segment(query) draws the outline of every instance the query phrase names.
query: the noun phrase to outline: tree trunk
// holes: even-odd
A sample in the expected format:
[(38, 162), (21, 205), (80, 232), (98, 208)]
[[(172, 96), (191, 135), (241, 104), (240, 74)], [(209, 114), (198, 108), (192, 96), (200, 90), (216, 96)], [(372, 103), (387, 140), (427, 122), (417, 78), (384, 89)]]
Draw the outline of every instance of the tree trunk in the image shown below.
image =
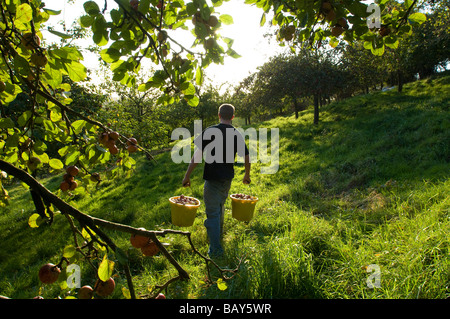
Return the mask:
[(403, 75), (401, 71), (402, 70), (398, 70), (397, 74), (398, 76), (398, 92), (401, 93), (403, 88)]
[(293, 99), (294, 107), (295, 115), (295, 119), (298, 119), (299, 115), (298, 112), (299, 114), (298, 110), (299, 108), (298, 106), (298, 102), (296, 98)]
[(318, 124), (319, 120), (319, 102), (320, 96), (319, 94), (315, 94), (314, 97), (314, 119), (313, 123), (316, 125)]

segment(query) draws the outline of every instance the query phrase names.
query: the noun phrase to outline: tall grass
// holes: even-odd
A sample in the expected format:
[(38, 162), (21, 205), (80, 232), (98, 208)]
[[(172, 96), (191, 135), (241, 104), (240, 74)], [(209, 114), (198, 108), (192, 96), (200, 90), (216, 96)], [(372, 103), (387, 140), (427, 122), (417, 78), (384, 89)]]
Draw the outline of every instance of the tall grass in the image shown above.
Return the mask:
[[(280, 170), (272, 175), (258, 174), (264, 163), (254, 163), (252, 167), (252, 185), (242, 186), (243, 166), (237, 165), (231, 192), (247, 192), (259, 196), (255, 218), (247, 224), (232, 218), (230, 201), (226, 202), (225, 232), (224, 241), (226, 257), (217, 261), (223, 267), (234, 268), (241, 260), (240, 269), (224, 291), (204, 283), (206, 271), (201, 259), (192, 254), (186, 241), (175, 236), (164, 237), (170, 250), (191, 275), (191, 281), (177, 283), (166, 292), (170, 298), (445, 298), (449, 296), (450, 274), (449, 253), (450, 209), (449, 154), (450, 129), (449, 101), (450, 81), (449, 76), (407, 84), (402, 94), (390, 91), (360, 96), (326, 106), (321, 111), (321, 123), (312, 125), (312, 110), (303, 111), (297, 120), (293, 116), (276, 118), (253, 127), (280, 128)], [(186, 166), (172, 163), (169, 153), (159, 154), (155, 165), (138, 158), (138, 170), (130, 177), (124, 177), (118, 181), (107, 181), (97, 190), (76, 200), (75, 204), (84, 212), (113, 221), (150, 229), (171, 228), (168, 198), (182, 193), (202, 199), (202, 164), (194, 171), (191, 188), (180, 187)], [(41, 287), (36, 276), (39, 266), (45, 262), (58, 260), (65, 245), (71, 243), (70, 232), (64, 220), (56, 220), (52, 227), (28, 228), (27, 220), (33, 209), (29, 194), (18, 185), (9, 189), (13, 204), (0, 212), (0, 294), (22, 299), (40, 293), (46, 297), (54, 297), (62, 293), (58, 287)], [(163, 257), (144, 258), (136, 249), (130, 247), (127, 234), (112, 233), (115, 242), (128, 252), (131, 268), (138, 293), (146, 296), (149, 287), (163, 282), (176, 273)], [(200, 251), (206, 254), (208, 243), (203, 221), (205, 217), (203, 204), (191, 230), (193, 240)], [(371, 275), (369, 264), (379, 268), (380, 287), (369, 288), (367, 282)], [(56, 191), (59, 176), (43, 181), (51, 189)], [(95, 276), (83, 267), (83, 280), (89, 285)], [(118, 277), (118, 287), (125, 286), (124, 280)], [(116, 289), (114, 297), (122, 297), (120, 289)]]

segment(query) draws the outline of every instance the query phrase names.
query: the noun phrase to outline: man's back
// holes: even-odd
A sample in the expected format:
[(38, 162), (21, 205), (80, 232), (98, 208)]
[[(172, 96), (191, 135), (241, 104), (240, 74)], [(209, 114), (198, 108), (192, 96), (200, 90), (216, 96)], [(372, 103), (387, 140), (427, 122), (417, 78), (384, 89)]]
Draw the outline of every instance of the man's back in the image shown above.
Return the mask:
[(206, 128), (194, 141), (195, 145), (204, 152), (205, 166), (204, 168), (203, 179), (208, 180), (217, 180), (232, 179), (234, 176), (234, 165), (236, 153), (237, 153), (241, 156), (249, 155), (249, 152), (242, 136), (231, 124), (220, 123)]

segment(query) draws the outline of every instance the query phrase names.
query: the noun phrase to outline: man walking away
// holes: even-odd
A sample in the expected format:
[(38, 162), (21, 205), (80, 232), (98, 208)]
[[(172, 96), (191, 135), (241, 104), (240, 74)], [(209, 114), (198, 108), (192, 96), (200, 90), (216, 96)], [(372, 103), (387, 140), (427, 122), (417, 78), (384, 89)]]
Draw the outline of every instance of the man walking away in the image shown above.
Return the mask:
[(207, 218), (204, 223), (207, 230), (209, 241), (209, 249), (208, 254), (212, 257), (219, 257), (224, 254), (222, 244), (224, 213), (224, 205), (228, 195), (234, 175), (234, 166), (236, 154), (244, 157), (245, 173), (243, 180), (244, 185), (251, 183), (250, 174), (250, 170), (251, 166), (249, 156), (249, 152), (244, 139), (240, 133), (235, 129), (231, 123), (235, 113), (235, 107), (230, 104), (222, 104), (219, 108), (218, 114), (219, 120), (219, 124), (208, 127), (194, 140), (194, 144), (198, 147), (191, 160), (182, 183), (184, 187), (190, 186), (190, 175), (199, 162), (201, 162), (203, 153), (205, 153), (205, 163), (203, 175), (204, 182), (204, 196), (205, 210)]

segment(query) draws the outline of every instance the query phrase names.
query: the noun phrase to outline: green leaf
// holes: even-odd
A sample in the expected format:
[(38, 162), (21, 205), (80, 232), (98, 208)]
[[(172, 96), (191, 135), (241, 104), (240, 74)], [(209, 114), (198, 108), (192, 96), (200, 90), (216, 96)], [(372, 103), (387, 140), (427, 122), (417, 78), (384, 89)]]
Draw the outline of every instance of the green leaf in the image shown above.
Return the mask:
[(100, 13), (100, 9), (96, 2), (94, 1), (88, 1), (84, 3), (83, 6), (86, 12), (87, 13), (92, 16)]
[(14, 122), (9, 117), (7, 118), (0, 118), (0, 128), (14, 128), (15, 126)]
[(87, 71), (86, 67), (82, 64), (76, 61), (72, 61), (69, 66), (66, 66), (66, 69), (71, 80), (75, 82), (79, 82), (85, 79), (87, 75)]
[(42, 163), (46, 163), (46, 165), (49, 161), (49, 158), (47, 153), (43, 153), (41, 154), (36, 154), (39, 156), (37, 156), (41, 161)]
[(32, 112), (30, 111), (25, 111), (18, 119), (18, 124), (21, 126), (25, 126), (31, 117), (32, 116)]
[(186, 4), (186, 11), (189, 16), (190, 16), (194, 15), (197, 10), (197, 8), (193, 2), (190, 2)]
[(232, 16), (231, 16), (227, 14), (224, 14), (220, 16), (219, 19), (220, 22), (226, 25), (230, 25), (234, 23)]
[(264, 12), (263, 14), (260, 21), (260, 25), (261, 27), (265, 25), (264, 24), (266, 23), (266, 15)]
[(187, 100), (188, 105), (191, 106), (195, 107), (196, 106), (199, 104), (199, 98), (196, 96), (185, 96), (185, 97)]
[(32, 228), (38, 228), (42, 222), (42, 219), (40, 215), (36, 213), (30, 216), (28, 220), (28, 225)]
[(69, 154), (65, 160), (65, 164), (68, 166), (73, 165), (78, 161), (78, 157), (81, 155), (79, 151), (72, 152), (74, 153)]
[(384, 39), (384, 44), (388, 47), (393, 49), (397, 49), (399, 45), (399, 42), (396, 37), (389, 36)]
[(108, 32), (105, 30), (101, 30), (103, 31), (94, 32), (93, 37), (93, 41), (99, 46), (105, 46), (108, 42)]
[(69, 245), (65, 247), (63, 251), (63, 255), (65, 258), (69, 258), (73, 257), (76, 252), (76, 250), (75, 246), (71, 245)]
[(138, 9), (139, 9), (140, 12), (145, 14), (146, 13), (148, 12), (150, 8), (150, 4), (151, 0), (140, 0)]
[(240, 55), (235, 51), (232, 49), (228, 49), (226, 53), (231, 57), (236, 59), (241, 57), (241, 55)]
[(90, 241), (91, 239), (91, 237), (89, 233), (86, 229), (87, 228), (83, 228), (82, 231), (82, 236), (86, 241)]
[(14, 148), (18, 147), (19, 139), (20, 139), (20, 135), (18, 133), (14, 133), (14, 134), (10, 136), (6, 139), (6, 142), (5, 147), (8, 148)]
[(199, 37), (204, 38), (208, 36), (209, 35), (209, 31), (208, 30), (204, 24), (197, 24), (195, 28), (195, 34)]
[(334, 48), (338, 45), (340, 41), (335, 37), (331, 37), (329, 41), (329, 45)]
[(33, 147), (34, 151), (38, 154), (41, 154), (47, 150), (47, 145), (42, 141), (39, 140), (35, 142)]
[(52, 110), (51, 110), (50, 114), (50, 118), (52, 122), (57, 122), (61, 120), (62, 116), (62, 115), (59, 110), (54, 109)]
[(114, 262), (109, 260), (108, 259), (107, 255), (105, 254), (103, 259), (98, 269), (98, 275), (99, 279), (105, 282), (111, 277), (114, 269)]
[(385, 50), (385, 46), (383, 44), (381, 47), (377, 47), (377, 48), (372, 47), (371, 50), (372, 54), (376, 55), (377, 56), (381, 56), (383, 55)]
[(426, 21), (426, 15), (422, 13), (418, 12), (412, 14), (408, 17), (408, 21), (409, 20), (416, 23), (421, 24)]
[(56, 159), (52, 159), (50, 160), (49, 161), (49, 165), (54, 169), (59, 170), (64, 168), (64, 166), (62, 162), (60, 161), (62, 160)]
[(45, 78), (45, 83), (55, 88), (60, 84), (62, 83), (62, 74), (61, 70), (59, 70), (52, 66), (53, 63), (48, 63), (45, 67), (45, 71), (42, 76)]
[(17, 94), (21, 93), (22, 91), (20, 86), (16, 84), (12, 84), (8, 82), (6, 82), (6, 87), (5, 91), (1, 92), (0, 95), (0, 101), (6, 104), (10, 103), (11, 102), (16, 99)]
[(59, 15), (61, 12), (61, 10), (54, 10), (46, 8), (43, 8), (43, 12), (44, 10), (47, 14), (52, 15)]
[(204, 79), (203, 74), (203, 72), (201, 68), (199, 68), (201, 67), (197, 68), (196, 73), (196, 83), (197, 85), (201, 85), (202, 84)]
[(30, 67), (28, 62), (26, 59), (19, 55), (16, 55), (14, 59), (14, 69), (23, 76), (27, 77), (30, 73)]
[(413, 1), (414, 0), (404, 0), (404, 4), (406, 8), (407, 6), (407, 8), (411, 6)]
[(85, 120), (78, 120), (72, 123), (72, 127), (74, 130), (76, 134), (80, 134), (83, 128), (87, 123)]
[(353, 1), (353, 2), (347, 5), (347, 9), (354, 15), (360, 17), (365, 17), (369, 15), (369, 13), (367, 13), (367, 7), (368, 5), (359, 1)]
[(9, 163), (14, 164), (18, 161), (18, 153), (16, 152), (11, 152), (4, 160)]
[(31, 7), (29, 4), (25, 3), (20, 5), (19, 6), (16, 11), (16, 20), (22, 23), (26, 23), (32, 20), (33, 16), (33, 12)]
[(67, 47), (63, 47), (56, 49), (52, 50), (51, 52), (61, 58), (70, 60), (74, 61), (78, 61), (83, 59), (83, 55), (82, 54), (77, 48), (73, 47), (69, 47), (65, 46)]
[(68, 39), (72, 38), (72, 36), (68, 34), (64, 33), (48, 28), (48, 31), (53, 34), (64, 39)]
[(79, 22), (82, 27), (85, 28), (91, 27), (94, 21), (94, 19), (93, 17), (88, 15), (84, 15), (79, 18)]
[(228, 288), (226, 282), (222, 280), (224, 279), (220, 278), (217, 281), (217, 286), (219, 290), (223, 291), (227, 289)]
[(131, 299), (131, 295), (129, 289), (125, 287), (122, 287), (122, 292), (126, 300), (127, 299)]
[(179, 87), (182, 89), (183, 94), (191, 96), (191, 95), (195, 95), (196, 89), (195, 91), (195, 87), (192, 83), (188, 82), (183, 83), (183, 86)]
[(93, 35), (93, 39), (95, 43), (99, 46), (103, 46), (107, 44), (109, 39), (108, 38), (107, 24), (105, 18), (102, 16), (104, 15), (100, 15), (96, 17), (94, 22), (92, 26)]
[(65, 146), (63, 147), (58, 150), (58, 154), (61, 156), (65, 156), (69, 150), (69, 146)]
[(103, 60), (107, 63), (111, 63), (115, 62), (120, 59), (121, 55), (120, 51), (114, 48), (109, 48), (101, 51), (100, 54)]

